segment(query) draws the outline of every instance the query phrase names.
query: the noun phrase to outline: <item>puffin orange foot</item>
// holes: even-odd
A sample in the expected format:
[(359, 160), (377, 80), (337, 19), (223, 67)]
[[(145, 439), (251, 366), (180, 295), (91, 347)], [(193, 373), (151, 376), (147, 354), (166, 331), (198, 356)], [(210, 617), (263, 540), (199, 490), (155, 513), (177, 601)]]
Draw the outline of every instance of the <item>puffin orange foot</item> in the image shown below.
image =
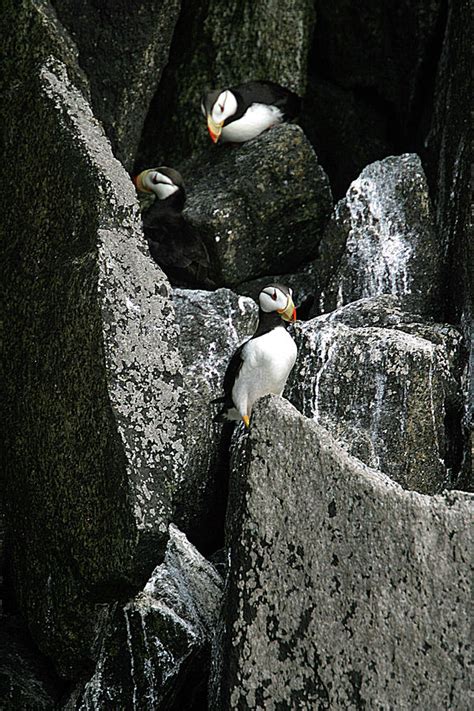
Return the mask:
[(242, 419), (246, 427), (249, 428), (250, 423), (250, 419), (249, 416), (246, 415), (242, 417)]

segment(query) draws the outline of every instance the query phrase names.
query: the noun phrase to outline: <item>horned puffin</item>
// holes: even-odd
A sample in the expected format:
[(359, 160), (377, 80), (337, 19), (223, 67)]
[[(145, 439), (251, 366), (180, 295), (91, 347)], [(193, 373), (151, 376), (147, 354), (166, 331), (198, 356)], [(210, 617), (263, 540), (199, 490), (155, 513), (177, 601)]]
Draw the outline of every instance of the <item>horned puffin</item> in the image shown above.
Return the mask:
[(293, 339), (287, 331), (285, 322), (296, 321), (296, 311), (292, 298), (292, 290), (282, 284), (268, 284), (259, 294), (259, 320), (257, 329), (254, 335), (240, 346), (231, 358), (226, 371), (223, 384), (224, 396), (216, 399), (214, 403), (223, 403), (223, 409), (215, 416), (214, 421), (242, 420), (248, 428), (254, 403), (265, 395), (272, 394), (281, 395), (297, 356), (297, 348)]
[(210, 262), (206, 246), (192, 231), (182, 214), (186, 198), (183, 180), (179, 172), (166, 166), (144, 170), (133, 179), (138, 192), (152, 193), (156, 194), (156, 200), (143, 216), (143, 227), (151, 255), (167, 275), (172, 285), (177, 286), (213, 288), (214, 284), (208, 277)]
[(208, 131), (213, 142), (234, 142), (238, 143), (248, 141), (276, 124), (296, 118), (299, 112), (301, 102), (300, 97), (291, 91), (271, 81), (252, 81), (234, 87), (212, 91), (203, 96), (201, 104), (202, 113), (207, 119)]

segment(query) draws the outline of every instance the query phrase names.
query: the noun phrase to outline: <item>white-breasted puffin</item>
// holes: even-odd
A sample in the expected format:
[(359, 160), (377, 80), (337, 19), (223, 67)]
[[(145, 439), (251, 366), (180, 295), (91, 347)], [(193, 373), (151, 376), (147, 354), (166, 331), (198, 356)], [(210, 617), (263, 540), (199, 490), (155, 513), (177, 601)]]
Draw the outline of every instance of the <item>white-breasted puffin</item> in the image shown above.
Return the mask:
[(208, 131), (213, 142), (245, 142), (257, 136), (264, 131), (277, 124), (296, 118), (299, 112), (301, 102), (300, 97), (291, 91), (271, 81), (252, 81), (238, 86), (209, 92), (203, 96), (201, 106), (203, 114), (207, 119)]
[(216, 403), (224, 403), (223, 409), (214, 419), (218, 421), (242, 419), (248, 428), (254, 402), (268, 394), (282, 395), (287, 379), (296, 360), (297, 348), (293, 339), (287, 331), (285, 322), (296, 321), (296, 310), (293, 302), (291, 289), (281, 284), (269, 284), (259, 293), (259, 320), (257, 329), (254, 335), (239, 347), (230, 360), (224, 378), (223, 388), (225, 395), (212, 401)]
[(186, 198), (183, 180), (179, 172), (166, 166), (144, 170), (133, 179), (138, 192), (153, 193), (158, 197), (153, 204), (143, 215), (143, 227), (151, 255), (167, 275), (172, 285), (177, 286), (212, 288), (216, 285), (208, 277), (210, 265), (209, 256), (206, 247), (199, 237), (194, 234), (182, 214)]

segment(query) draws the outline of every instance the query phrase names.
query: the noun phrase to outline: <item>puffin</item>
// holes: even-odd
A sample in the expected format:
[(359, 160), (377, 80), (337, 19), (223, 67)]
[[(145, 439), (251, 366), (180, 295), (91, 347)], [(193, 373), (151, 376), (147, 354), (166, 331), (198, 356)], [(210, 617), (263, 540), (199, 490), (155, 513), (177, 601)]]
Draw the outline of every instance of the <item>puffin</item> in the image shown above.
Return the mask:
[(223, 403), (223, 409), (213, 418), (216, 422), (242, 420), (248, 429), (253, 406), (256, 401), (268, 394), (282, 395), (288, 377), (296, 361), (297, 349), (295, 342), (286, 329), (286, 322), (296, 321), (296, 311), (292, 297), (292, 290), (284, 285), (275, 283), (265, 286), (259, 294), (259, 319), (257, 328), (253, 336), (242, 344), (233, 355), (228, 365), (223, 382), (224, 396), (214, 399), (212, 403)]
[(300, 109), (301, 99), (293, 92), (271, 81), (251, 81), (235, 87), (211, 91), (202, 97), (201, 108), (203, 114), (207, 119), (208, 131), (213, 142), (231, 142), (240, 143), (250, 140), (276, 124), (296, 118)]
[(215, 286), (208, 276), (210, 265), (209, 256), (205, 245), (200, 238), (195, 235), (182, 215), (186, 197), (183, 179), (179, 172), (166, 166), (144, 170), (133, 179), (138, 191), (144, 193), (155, 193), (156, 200), (143, 216), (143, 228), (152, 258), (165, 272), (173, 286), (196, 287), (211, 289)]

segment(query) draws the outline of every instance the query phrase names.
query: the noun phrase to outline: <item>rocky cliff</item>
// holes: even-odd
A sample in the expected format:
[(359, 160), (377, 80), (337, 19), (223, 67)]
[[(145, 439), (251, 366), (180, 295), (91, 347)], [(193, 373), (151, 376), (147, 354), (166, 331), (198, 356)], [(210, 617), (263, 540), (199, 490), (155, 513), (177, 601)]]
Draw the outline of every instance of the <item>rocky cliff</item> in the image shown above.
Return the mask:
[[(162, 0), (146, 3), (7, 2), (2, 13), (1, 119), (5, 145), (2, 218), (3, 471), (0, 695), (4, 709), (258, 709), (467, 708), (468, 586), (472, 556), (472, 506), (470, 378), (471, 264), (468, 211), (469, 139), (468, 113), (470, 40), (463, 2), (369, 3), (265, 3)], [(300, 321), (291, 328), (299, 356), (282, 400), (273, 397), (259, 404), (249, 431), (212, 421), (230, 354), (256, 329), (258, 289), (276, 278), (292, 287)], [(170, 163), (183, 172), (188, 198), (184, 215), (190, 230), (208, 247), (215, 292), (174, 288), (148, 254), (130, 170)], [(241, 146), (210, 145), (199, 108), (201, 90), (255, 78), (277, 80), (303, 96), (300, 125), (282, 125)]]

